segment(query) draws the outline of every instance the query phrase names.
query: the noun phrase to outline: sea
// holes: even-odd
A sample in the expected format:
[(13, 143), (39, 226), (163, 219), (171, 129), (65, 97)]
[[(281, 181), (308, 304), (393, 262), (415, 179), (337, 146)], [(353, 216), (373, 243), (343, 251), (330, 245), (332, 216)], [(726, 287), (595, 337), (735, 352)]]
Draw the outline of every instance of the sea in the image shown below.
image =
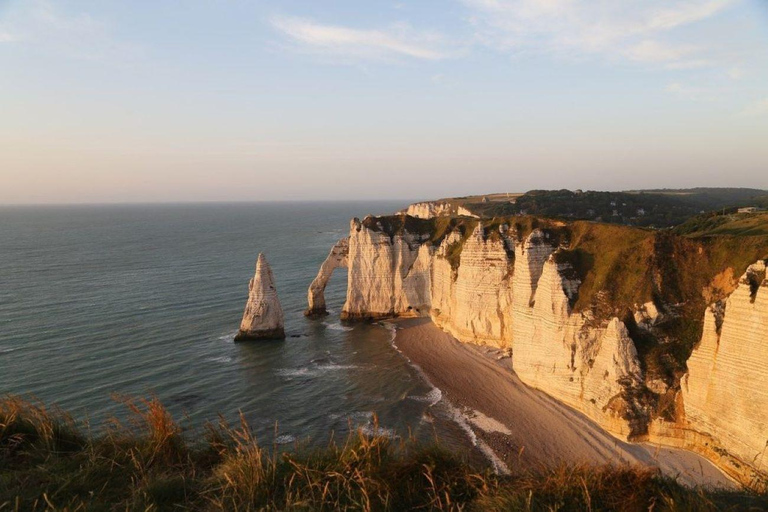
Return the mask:
[[(385, 322), (344, 325), (338, 320), (346, 292), (346, 270), (337, 269), (326, 290), (330, 314), (317, 320), (304, 317), (308, 287), (333, 244), (348, 233), (350, 218), (389, 213), (406, 206), (404, 202), (300, 202), (266, 203), (1, 207), (0, 212), (0, 395), (19, 395), (64, 410), (96, 432), (112, 419), (126, 420), (125, 398), (159, 398), (190, 436), (202, 435), (206, 423), (237, 422), (242, 413), (261, 444), (286, 445), (299, 444), (320, 445), (355, 432), (432, 441), (452, 449), (467, 448), (467, 433), (436, 410), (441, 396), (393, 345), (394, 326)], [(258, 253), (263, 252), (270, 262), (285, 315), (285, 341), (234, 343)]]

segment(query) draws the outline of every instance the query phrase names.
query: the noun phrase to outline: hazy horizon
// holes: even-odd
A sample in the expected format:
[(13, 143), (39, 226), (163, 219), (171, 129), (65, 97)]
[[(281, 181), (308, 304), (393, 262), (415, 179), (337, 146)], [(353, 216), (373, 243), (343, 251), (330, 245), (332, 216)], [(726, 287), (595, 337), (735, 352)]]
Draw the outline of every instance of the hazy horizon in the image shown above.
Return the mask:
[(768, 3), (758, 0), (635, 0), (624, 2), (561, 0), (466, 0), (374, 3), (289, 1), (233, 2), (138, 3), (115, 0), (0, 0), (0, 64), (6, 71), (0, 84), (0, 204), (106, 204), (399, 199), (403, 196), (426, 199), (537, 189), (623, 190), (661, 188), (726, 187), (768, 188)]

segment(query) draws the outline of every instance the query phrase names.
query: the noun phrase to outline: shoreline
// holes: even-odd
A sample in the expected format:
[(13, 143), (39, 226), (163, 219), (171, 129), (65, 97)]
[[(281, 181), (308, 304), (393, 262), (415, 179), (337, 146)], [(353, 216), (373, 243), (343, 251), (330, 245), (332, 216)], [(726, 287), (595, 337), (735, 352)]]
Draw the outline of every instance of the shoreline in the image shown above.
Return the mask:
[(394, 345), (440, 394), (441, 399), (471, 442), (490, 462), (499, 473), (524, 471), (539, 468), (550, 468), (562, 465), (582, 465), (625, 464), (659, 468), (664, 475), (678, 478), (681, 483), (733, 489), (737, 484), (709, 461), (694, 452), (646, 443), (632, 443), (618, 439), (581, 413), (563, 404), (541, 391), (525, 386), (512, 369), (512, 360), (496, 348), (462, 343), (440, 329), (427, 318), (395, 319)]

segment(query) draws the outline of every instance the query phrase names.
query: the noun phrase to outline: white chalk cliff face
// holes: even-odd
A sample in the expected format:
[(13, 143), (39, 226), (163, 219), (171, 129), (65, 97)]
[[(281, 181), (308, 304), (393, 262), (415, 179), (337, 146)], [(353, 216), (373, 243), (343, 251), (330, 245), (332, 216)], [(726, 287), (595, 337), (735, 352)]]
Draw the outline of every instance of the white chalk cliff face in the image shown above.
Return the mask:
[(420, 202), (409, 205), (405, 212), (407, 215), (418, 218), (427, 219), (433, 218), (442, 215), (449, 215), (451, 212), (451, 205), (446, 203), (432, 202)]
[(278, 297), (272, 272), (270, 267), (264, 255), (259, 253), (254, 277), (249, 281), (249, 295), (238, 334), (235, 336), (235, 341), (266, 339), (285, 339), (283, 311)]
[(412, 217), (424, 219), (429, 219), (441, 216), (455, 215), (477, 218), (479, 217), (463, 206), (454, 206), (449, 203), (429, 201), (427, 202), (420, 202), (409, 205), (406, 209), (401, 212)]
[(765, 277), (766, 267), (765, 262), (758, 262), (750, 267), (741, 279), (737, 288), (722, 304), (711, 307), (706, 311), (703, 337), (688, 361), (688, 373), (681, 381), (686, 426), (712, 436), (722, 448), (762, 472), (768, 472), (768, 388), (765, 381), (768, 376), (768, 282)]
[[(638, 420), (626, 391), (641, 384), (642, 376), (634, 345), (618, 318), (603, 327), (587, 328), (583, 315), (571, 315), (569, 303), (581, 283), (562, 277), (563, 269), (550, 257), (557, 248), (544, 232), (537, 230), (517, 244), (514, 235), (506, 226), (487, 234), (479, 223), (466, 241), (456, 232), (447, 235), (438, 247), (426, 242), (430, 235), (405, 233), (391, 236), (379, 230), (369, 229), (356, 219), (352, 221), (349, 241), (347, 298), (342, 314), (344, 319), (401, 316), (431, 316), (436, 324), (462, 341), (514, 349), (513, 364), (523, 381), (548, 393), (579, 409), (614, 432), (627, 435), (634, 433)], [(457, 264), (452, 264), (450, 255), (456, 244), (463, 244)]]
[(488, 238), (483, 228), (479, 223), (468, 239), (464, 242), (458, 266), (455, 271), (445, 256), (453, 244), (458, 243), (457, 236), (449, 237), (443, 242), (433, 263), (432, 277), (435, 284), (431, 290), (431, 312), (435, 323), (461, 340), (507, 347), (511, 341), (511, 315), (508, 307), (512, 300), (511, 269), (512, 240), (508, 240), (500, 233)]
[[(725, 303), (711, 307), (706, 313), (703, 338), (688, 362), (688, 374), (682, 377), (679, 392), (653, 377), (646, 383), (636, 348), (625, 324), (619, 318), (595, 319), (590, 312), (573, 312), (581, 283), (568, 263), (558, 262), (561, 249), (546, 231), (535, 230), (523, 239), (505, 226), (486, 231), (479, 224), (467, 238), (455, 231), (449, 233), (437, 244), (431, 241), (431, 234), (402, 231), (390, 236), (380, 225), (370, 228), (356, 219), (350, 224), (347, 297), (341, 317), (349, 319), (400, 316), (430, 316), (435, 323), (461, 341), (512, 349), (513, 369), (526, 384), (541, 390), (589, 416), (607, 430), (622, 437), (652, 440), (700, 451), (742, 482), (764, 477), (768, 470), (768, 388), (762, 384), (768, 376), (768, 288), (763, 261), (751, 267)], [(639, 329), (650, 329), (664, 318), (653, 303), (637, 304), (634, 319)], [(675, 402), (677, 418), (662, 418), (652, 408), (663, 399)]]
[(429, 287), (428, 274), (430, 258), (429, 247), (423, 245), (424, 251), (420, 250), (426, 238), (407, 233), (391, 237), (386, 233), (365, 228), (358, 219), (354, 219), (350, 226), (348, 262), (348, 280), (347, 297), (342, 313), (343, 319), (364, 318), (381, 318), (396, 315), (417, 315), (429, 307)]
[(570, 298), (574, 296), (580, 284), (577, 280), (566, 278), (567, 265), (558, 265), (545, 248), (547, 244), (542, 235), (534, 232), (518, 251), (515, 268), (515, 294), (513, 302), (513, 365), (517, 374), (526, 384), (539, 389), (583, 412), (613, 433), (628, 437), (643, 433), (644, 419), (642, 407), (631, 399), (634, 390), (642, 387), (642, 375), (635, 346), (622, 321), (615, 317), (607, 324), (590, 325), (587, 315), (571, 313)]

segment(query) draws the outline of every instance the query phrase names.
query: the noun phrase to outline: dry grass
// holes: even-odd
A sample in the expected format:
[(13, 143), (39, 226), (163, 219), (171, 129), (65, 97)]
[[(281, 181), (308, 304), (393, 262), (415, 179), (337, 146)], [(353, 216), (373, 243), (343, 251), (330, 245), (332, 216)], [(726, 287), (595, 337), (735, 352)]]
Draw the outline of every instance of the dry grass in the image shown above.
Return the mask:
[(738, 510), (759, 509), (768, 506), (766, 496), (747, 493), (719, 493), (688, 489), (647, 469), (599, 467), (579, 467), (501, 477), (484, 468), (475, 468), (437, 446), (423, 446), (412, 440), (394, 442), (385, 436), (368, 436), (356, 431), (340, 444), (332, 443), (324, 450), (298, 446), (292, 451), (282, 452), (260, 446), (243, 417), (235, 428), (222, 421), (208, 427), (197, 443), (189, 444), (181, 429), (158, 400), (123, 400), (132, 416), (126, 425), (113, 421), (101, 436), (83, 435), (68, 415), (16, 397), (0, 400), (0, 511), (183, 510), (382, 510), (638, 510)]

